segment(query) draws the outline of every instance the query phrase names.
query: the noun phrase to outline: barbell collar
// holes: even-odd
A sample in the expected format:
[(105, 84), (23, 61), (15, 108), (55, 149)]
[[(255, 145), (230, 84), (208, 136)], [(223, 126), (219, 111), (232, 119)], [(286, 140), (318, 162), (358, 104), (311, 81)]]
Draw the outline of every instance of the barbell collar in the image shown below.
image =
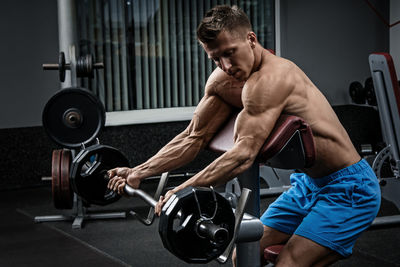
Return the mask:
[(229, 237), (229, 233), (227, 229), (216, 225), (210, 220), (199, 220), (197, 223), (197, 234), (201, 237), (207, 238), (219, 244), (223, 244), (227, 241)]

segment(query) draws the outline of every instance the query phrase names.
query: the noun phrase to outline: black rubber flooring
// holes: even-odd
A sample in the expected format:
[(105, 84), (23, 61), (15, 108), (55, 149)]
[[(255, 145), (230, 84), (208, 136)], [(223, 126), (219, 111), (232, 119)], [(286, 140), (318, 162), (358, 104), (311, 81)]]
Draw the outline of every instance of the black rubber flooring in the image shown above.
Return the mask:
[[(72, 221), (38, 223), (34, 223), (34, 216), (65, 214), (69, 214), (70, 210), (62, 211), (54, 209), (51, 198), (51, 190), (49, 186), (35, 188), (0, 192), (0, 266), (109, 266), (192, 266), (177, 258), (164, 249), (158, 234), (158, 223), (157, 219), (152, 226), (145, 226), (132, 216), (122, 219), (85, 220), (82, 229), (72, 229)], [(351, 257), (334, 264), (333, 266), (400, 266), (400, 225), (391, 228), (371, 229), (363, 233), (357, 242)], [(132, 207), (142, 213), (146, 213), (145, 204), (137, 199), (122, 199), (116, 203), (103, 207), (94, 206), (88, 209), (89, 214), (116, 211), (129, 211)], [(390, 203), (383, 201), (380, 215), (388, 215), (398, 213), (397, 209)], [(211, 262), (200, 266), (232, 266), (231, 262), (221, 265), (216, 262)], [(264, 198), (261, 203), (262, 209), (272, 200)]]

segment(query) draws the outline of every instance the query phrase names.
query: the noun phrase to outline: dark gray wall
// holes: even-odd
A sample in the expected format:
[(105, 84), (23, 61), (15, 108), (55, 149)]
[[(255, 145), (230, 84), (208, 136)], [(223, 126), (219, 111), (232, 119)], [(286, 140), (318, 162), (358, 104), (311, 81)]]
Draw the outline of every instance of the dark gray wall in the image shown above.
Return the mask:
[[(389, 30), (363, 0), (301, 0), (281, 0), (281, 52), (282, 56), (291, 60), (301, 67), (328, 99), (332, 105), (352, 103), (348, 93), (349, 84), (353, 81), (359, 81), (364, 84), (365, 79), (370, 76), (368, 61), (369, 53), (389, 51)], [(388, 20), (389, 16), (389, 1), (372, 0), (371, 2)]]
[(57, 73), (44, 72), (41, 67), (41, 63), (53, 62), (58, 60), (57, 1), (53, 0), (42, 0), (38, 1), (24, 0), (2, 0), (0, 3), (0, 30), (1, 34), (0, 51), (0, 128), (36, 126), (41, 125), (41, 114), (42, 108), (50, 97), (59, 87), (57, 80)]

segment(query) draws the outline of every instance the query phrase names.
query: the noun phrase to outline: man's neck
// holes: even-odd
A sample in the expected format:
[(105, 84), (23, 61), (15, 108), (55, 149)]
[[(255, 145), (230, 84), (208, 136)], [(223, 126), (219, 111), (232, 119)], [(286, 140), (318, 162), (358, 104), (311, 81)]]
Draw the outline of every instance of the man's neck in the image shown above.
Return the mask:
[(258, 71), (262, 65), (264, 56), (265, 50), (259, 43), (257, 43), (254, 49), (254, 53), (255, 59), (254, 66), (252, 70), (252, 73)]

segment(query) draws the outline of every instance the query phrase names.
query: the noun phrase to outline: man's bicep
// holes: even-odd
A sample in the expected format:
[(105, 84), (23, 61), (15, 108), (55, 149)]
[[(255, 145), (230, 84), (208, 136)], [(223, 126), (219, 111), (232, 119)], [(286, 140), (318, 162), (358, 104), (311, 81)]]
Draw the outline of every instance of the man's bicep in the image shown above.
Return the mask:
[(274, 127), (277, 120), (281, 113), (281, 111), (278, 107), (274, 109), (270, 109), (261, 113), (255, 115), (249, 114), (245, 109), (240, 113), (236, 122), (235, 129), (235, 144), (241, 142), (245, 142), (249, 146), (251, 146), (251, 148), (254, 153), (258, 153), (262, 146), (265, 142)]
[(226, 103), (217, 95), (210, 95), (206, 93), (198, 105), (194, 113), (192, 120), (189, 125), (187, 129), (189, 132), (188, 134), (196, 136), (201, 136), (205, 138), (207, 142), (211, 139), (220, 128), (223, 123), (225, 122), (232, 112), (232, 108)]

